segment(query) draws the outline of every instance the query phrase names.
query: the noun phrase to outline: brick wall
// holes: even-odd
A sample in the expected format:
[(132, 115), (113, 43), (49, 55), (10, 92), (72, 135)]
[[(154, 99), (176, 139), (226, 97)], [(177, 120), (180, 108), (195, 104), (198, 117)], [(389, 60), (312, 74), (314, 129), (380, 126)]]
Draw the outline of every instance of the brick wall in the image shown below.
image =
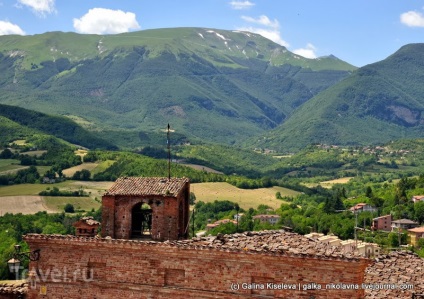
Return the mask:
[[(39, 261), (31, 263), (30, 268), (37, 273), (36, 280), (31, 282), (34, 287), (29, 289), (28, 298), (32, 299), (39, 298), (94, 298), (98, 299), (115, 298), (200, 298), (333, 298), (363, 298), (363, 290), (326, 290), (325, 285), (330, 283), (359, 284), (363, 282), (365, 268), (370, 260), (358, 258), (344, 258), (329, 256), (313, 256), (300, 253), (296, 254), (259, 253), (249, 250), (226, 250), (204, 246), (190, 246), (183, 243), (84, 238), (61, 236), (30, 235), (25, 238), (31, 249), (41, 249), (41, 256)], [(289, 286), (297, 290), (274, 290), (267, 288), (266, 283), (273, 283), (276, 287)], [(320, 284), (325, 290), (302, 290), (310, 283)]]

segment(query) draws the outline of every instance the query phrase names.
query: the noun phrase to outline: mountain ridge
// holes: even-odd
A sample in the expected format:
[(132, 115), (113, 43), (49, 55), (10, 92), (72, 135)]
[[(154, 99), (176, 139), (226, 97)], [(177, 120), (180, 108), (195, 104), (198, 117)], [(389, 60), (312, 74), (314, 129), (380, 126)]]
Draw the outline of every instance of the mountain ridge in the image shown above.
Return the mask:
[(254, 146), (282, 149), (282, 145), (289, 149), (300, 148), (308, 144), (317, 143), (348, 145), (359, 145), (384, 143), (394, 139), (423, 137), (424, 119), (424, 101), (422, 97), (424, 90), (420, 83), (424, 78), (424, 44), (410, 44), (404, 46), (384, 60), (359, 68), (352, 75), (315, 96), (301, 107), (283, 124), (274, 130), (266, 134), (259, 140), (253, 141)]
[(190, 138), (229, 144), (235, 143), (278, 126), (296, 109), (316, 94), (350, 75), (355, 67), (334, 58), (312, 60), (303, 58), (290, 52), (285, 48), (253, 33), (195, 28), (180, 28), (176, 29), (159, 29), (103, 36), (56, 32), (26, 37), (0, 37), (0, 98), (0, 103), (19, 106), (51, 114), (77, 117), (93, 124), (95, 131), (113, 129), (157, 132), (168, 123), (172, 123), (176, 131)]

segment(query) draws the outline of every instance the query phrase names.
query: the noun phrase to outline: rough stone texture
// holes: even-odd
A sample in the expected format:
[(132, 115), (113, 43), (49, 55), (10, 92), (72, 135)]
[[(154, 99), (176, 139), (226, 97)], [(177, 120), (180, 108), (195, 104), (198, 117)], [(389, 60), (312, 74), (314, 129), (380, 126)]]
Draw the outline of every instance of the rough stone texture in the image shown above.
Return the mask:
[[(41, 248), (41, 256), (39, 262), (32, 262), (30, 266), (36, 273), (36, 287), (29, 289), (28, 298), (170, 298), (330, 298), (363, 298), (364, 294), (363, 290), (348, 290), (326, 289), (326, 284), (362, 284), (364, 277), (364, 270), (371, 261), (354, 255), (346, 256), (339, 249), (330, 247), (299, 235), (282, 231), (266, 231), (260, 232), (220, 236), (212, 238), (197, 238), (190, 240), (158, 242), (153, 241), (121, 240), (109, 238), (86, 238), (71, 236), (49, 235), (26, 235), (25, 239), (32, 250)], [(267, 288), (267, 283), (274, 284), (278, 287), (289, 286), (297, 289), (293, 290)], [(39, 295), (41, 286), (47, 289), (46, 295)], [(231, 288), (232, 285), (241, 287), (237, 290)], [(323, 290), (315, 289), (319, 285)]]
[(9, 283), (0, 283), (0, 299), (11, 299), (24, 298), (28, 291), (28, 284), (26, 283), (18, 282), (16, 283), (13, 282)]
[[(370, 284), (388, 284), (396, 286), (396, 289), (388, 289), (389, 285), (383, 289), (366, 290), (366, 298), (397, 298), (401, 299), (412, 298), (412, 293), (420, 294), (424, 294), (424, 260), (413, 253), (406, 251), (399, 251), (397, 252), (393, 252), (387, 255), (382, 255), (376, 258), (373, 263), (365, 270), (365, 283)], [(414, 289), (408, 289), (404, 290), (400, 287), (408, 287), (408, 285), (412, 285)]]
[(132, 232), (132, 224), (133, 208), (139, 204), (144, 203), (149, 205), (152, 211), (152, 216), (151, 239), (156, 240), (175, 240), (187, 237), (188, 233), (189, 207), (190, 186), (188, 178), (172, 178), (169, 180), (166, 178), (148, 178), (129, 177), (118, 179), (116, 182), (102, 198), (102, 237), (108, 236), (118, 239), (130, 239)]

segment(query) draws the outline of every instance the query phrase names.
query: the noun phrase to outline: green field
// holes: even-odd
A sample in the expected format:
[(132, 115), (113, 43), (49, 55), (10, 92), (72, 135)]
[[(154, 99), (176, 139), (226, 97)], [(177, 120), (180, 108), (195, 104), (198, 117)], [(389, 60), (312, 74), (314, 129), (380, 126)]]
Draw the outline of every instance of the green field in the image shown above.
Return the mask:
[(26, 168), (28, 167), (20, 165), (20, 161), (19, 160), (11, 159), (0, 159), (0, 174), (4, 174), (2, 175), (12, 172), (17, 171), (17, 170)]
[[(72, 204), (76, 210), (81, 210), (88, 211), (99, 208), (101, 204), (101, 197), (110, 187), (113, 183), (111, 182), (92, 182), (70, 181), (67, 181), (55, 184), (24, 184), (0, 187), (0, 213), (3, 214), (7, 212), (12, 213), (17, 213), (21, 212), (27, 214), (35, 213), (39, 211), (58, 212), (62, 212), (65, 205), (68, 203)], [(81, 189), (90, 195), (86, 197), (64, 197), (38, 196), (39, 192), (46, 190), (48, 188), (52, 189), (54, 186), (64, 191), (75, 191)]]
[(38, 193), (46, 189), (47, 185), (37, 184), (18, 184), (20, 185), (2, 186), (0, 188), (0, 196), (9, 196), (28, 195), (38, 195)]
[(105, 160), (107, 161), (102, 161), (92, 170), (91, 171), (92, 176), (98, 173), (100, 173), (104, 171), (112, 165), (112, 164), (116, 162), (113, 160)]
[(40, 176), (44, 176), (44, 175), (47, 171), (51, 169), (51, 166), (36, 166), (37, 170), (40, 175)]
[(89, 197), (51, 197), (47, 196), (43, 198), (44, 202), (47, 208), (51, 210), (56, 210), (61, 213), (64, 209), (64, 206), (69, 203), (74, 206), (75, 210), (88, 211), (100, 208), (100, 202), (96, 201)]
[(211, 202), (218, 200), (229, 200), (238, 203), (243, 209), (256, 208), (261, 204), (267, 205), (274, 209), (278, 208), (286, 201), (276, 199), (275, 192), (280, 192), (282, 196), (295, 196), (299, 194), (299, 192), (282, 187), (278, 187), (254, 189), (240, 189), (229, 184), (219, 182), (217, 183), (199, 183), (191, 184), (191, 190), (196, 196), (196, 201)]
[(82, 164), (66, 169), (63, 170), (63, 174), (67, 176), (65, 177), (72, 177), (77, 171), (81, 171), (84, 169), (90, 171), (90, 172), (98, 166), (98, 164), (96, 163), (82, 163)]
[(74, 181), (70, 180), (54, 184), (20, 184), (8, 186), (0, 186), (0, 196), (34, 195), (38, 195), (38, 193), (45, 190), (48, 188), (58, 187), (60, 190), (71, 191), (75, 191), (81, 188), (86, 192), (91, 194), (92, 197), (99, 196), (94, 194), (95, 193), (101, 192), (102, 195), (107, 189), (109, 189), (113, 182), (92, 182)]

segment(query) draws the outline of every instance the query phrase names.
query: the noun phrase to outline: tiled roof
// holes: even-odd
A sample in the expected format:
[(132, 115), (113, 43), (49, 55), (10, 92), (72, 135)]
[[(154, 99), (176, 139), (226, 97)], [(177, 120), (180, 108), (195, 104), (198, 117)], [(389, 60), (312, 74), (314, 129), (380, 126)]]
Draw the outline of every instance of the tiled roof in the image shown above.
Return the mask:
[(151, 177), (120, 177), (114, 184), (106, 193), (105, 195), (137, 195), (146, 196), (150, 195), (173, 196), (177, 196), (181, 192), (185, 185), (190, 180), (187, 178), (175, 178), (167, 179), (169, 178)]
[(254, 219), (265, 218), (271, 218), (269, 219), (277, 218), (281, 218), (279, 217), (281, 216), (277, 215), (262, 214), (258, 215), (251, 217)]
[(272, 254), (292, 256), (321, 258), (325, 259), (360, 260), (364, 259), (359, 253), (355, 252), (344, 253), (342, 246), (332, 246), (328, 244), (309, 239), (302, 235), (281, 230), (277, 231), (270, 231), (248, 232), (228, 235), (219, 235), (216, 237), (199, 237), (187, 240), (169, 241), (162, 242), (150, 241), (128, 240), (102, 238), (93, 238), (57, 235), (49, 235), (29, 234), (24, 236), (25, 241), (47, 240), (63, 242), (77, 242), (90, 243), (95, 242), (117, 244), (127, 244), (130, 246), (137, 244), (140, 246), (162, 246), (166, 247), (170, 246), (182, 248), (202, 250), (203, 249), (209, 249), (260, 254)]
[(382, 219), (391, 217), (390, 213), (389, 215), (380, 216), (380, 217), (373, 218), (373, 220)]
[(417, 223), (411, 220), (407, 219), (402, 219), (398, 220), (392, 221), (392, 223), (401, 224), (417, 224)]
[[(373, 263), (365, 270), (364, 284), (375, 286), (380, 286), (383, 288), (366, 289), (365, 294), (367, 299), (387, 299), (391, 298), (402, 299), (412, 298), (412, 293), (420, 294), (424, 293), (424, 278), (423, 274), (424, 266), (424, 259), (409, 251), (400, 251), (398, 252), (393, 252), (387, 255), (382, 255), (376, 258)], [(390, 284), (396, 287), (396, 289), (386, 289), (383, 284)], [(413, 289), (403, 290), (402, 288), (407, 288), (407, 285), (413, 286)]]
[(0, 283), (0, 294), (6, 294), (11, 295), (13, 294), (18, 295), (22, 295), (27, 293), (28, 289), (28, 284), (25, 282), (18, 282), (12, 281), (9, 283)]
[(418, 233), (424, 233), (424, 226), (420, 227), (418, 227), (410, 229), (408, 229), (408, 231)]
[(95, 220), (94, 219), (92, 216), (86, 216), (88, 217), (83, 217), (78, 221), (73, 224), (74, 226), (79, 224), (82, 223), (86, 224), (90, 226), (100, 225), (100, 222)]

